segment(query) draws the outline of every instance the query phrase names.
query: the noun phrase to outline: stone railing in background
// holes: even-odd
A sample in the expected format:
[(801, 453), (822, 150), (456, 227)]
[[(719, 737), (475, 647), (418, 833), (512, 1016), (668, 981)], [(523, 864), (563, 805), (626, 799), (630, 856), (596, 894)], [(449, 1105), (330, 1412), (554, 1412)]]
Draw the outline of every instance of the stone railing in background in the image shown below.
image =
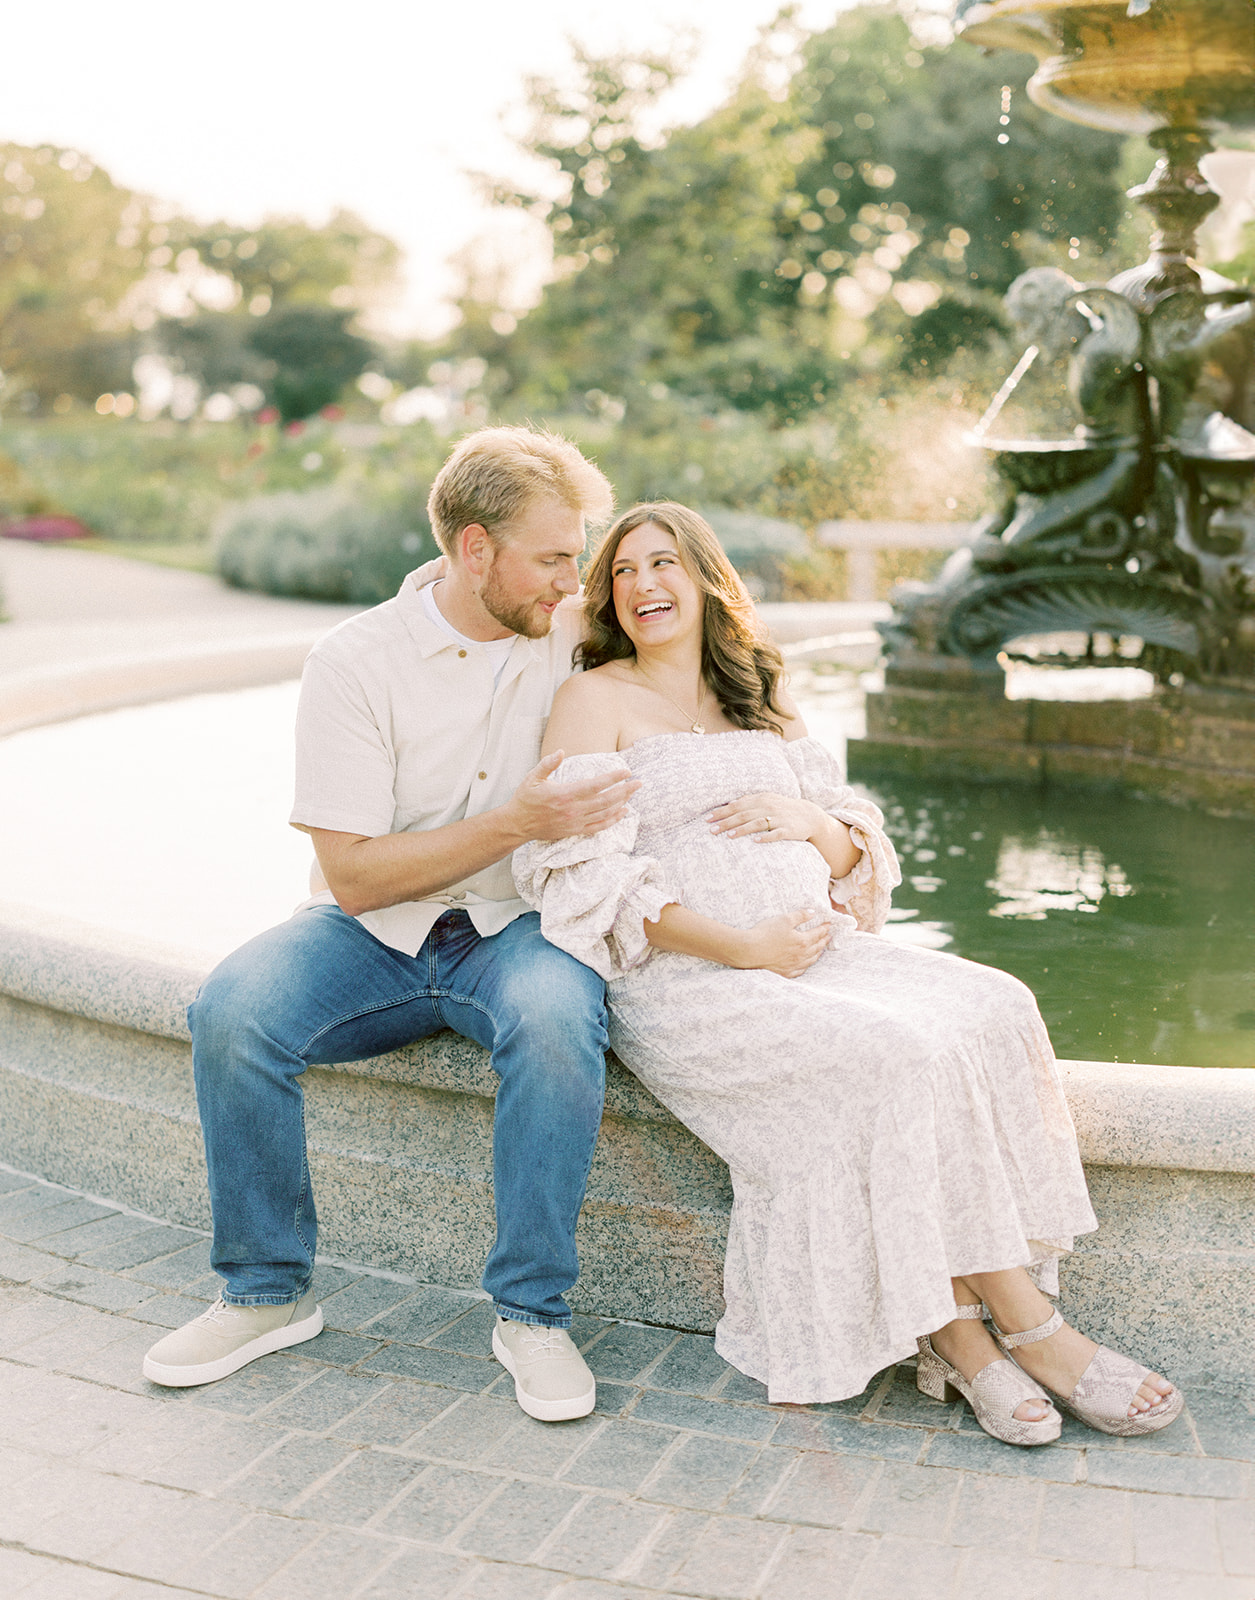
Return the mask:
[[(1102, 1230), (1079, 1243), (1063, 1271), (1063, 1306), (1088, 1331), (1153, 1361), (1181, 1379), (1199, 1378), (1255, 1392), (1248, 1339), (1255, 1320), (1255, 1246), (1250, 1227), (1255, 1188), (1255, 1072), (1064, 1062), (1063, 1071)], [(20, 1169), (184, 1224), (207, 1227), (208, 1211), (184, 1010), (203, 974), (185, 958), (18, 908), (0, 908), (0, 1159)], [(484, 1051), (447, 1032), (389, 1057), (306, 1073), (310, 1153), (325, 1253), (453, 1286), (475, 1287), (492, 1236), (491, 1127), (495, 1078)], [(583, 1311), (707, 1331), (720, 1313), (721, 1262), (731, 1195), (727, 1169), (612, 1059), (603, 1129), (578, 1230), (583, 1271), (573, 1300)]]
[(844, 550), (847, 557), (847, 601), (863, 603), (884, 599), (878, 569), (877, 555), (882, 550), (952, 551), (972, 542), (977, 525), (963, 522), (937, 522), (832, 520), (821, 523), (816, 530), (816, 541), (823, 548)]

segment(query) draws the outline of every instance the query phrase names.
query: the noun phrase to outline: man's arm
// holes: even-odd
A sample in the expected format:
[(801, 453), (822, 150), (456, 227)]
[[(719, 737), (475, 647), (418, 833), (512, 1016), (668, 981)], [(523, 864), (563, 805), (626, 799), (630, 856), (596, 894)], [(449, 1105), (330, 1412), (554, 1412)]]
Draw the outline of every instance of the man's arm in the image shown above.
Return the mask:
[(430, 830), (393, 833), (372, 837), (308, 826), (323, 877), (341, 909), (354, 916), (395, 904), (429, 897), (505, 858), (525, 842), (594, 834), (622, 818), (628, 797), (640, 786), (626, 770), (560, 785), (548, 780), (564, 756), (557, 750), (543, 759), (518, 787), (510, 801), (487, 812)]

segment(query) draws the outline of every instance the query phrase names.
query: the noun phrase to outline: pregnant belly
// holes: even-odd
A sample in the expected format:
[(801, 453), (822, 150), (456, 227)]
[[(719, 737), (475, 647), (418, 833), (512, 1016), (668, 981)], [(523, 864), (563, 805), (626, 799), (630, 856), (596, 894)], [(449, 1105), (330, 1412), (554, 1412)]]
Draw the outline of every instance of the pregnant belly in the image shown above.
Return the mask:
[(791, 841), (758, 842), (712, 835), (704, 829), (699, 833), (681, 830), (688, 838), (675, 837), (672, 849), (660, 853), (681, 905), (738, 929), (749, 927), (770, 916), (810, 907), (818, 911), (828, 910), (829, 867), (819, 852), (808, 843)]

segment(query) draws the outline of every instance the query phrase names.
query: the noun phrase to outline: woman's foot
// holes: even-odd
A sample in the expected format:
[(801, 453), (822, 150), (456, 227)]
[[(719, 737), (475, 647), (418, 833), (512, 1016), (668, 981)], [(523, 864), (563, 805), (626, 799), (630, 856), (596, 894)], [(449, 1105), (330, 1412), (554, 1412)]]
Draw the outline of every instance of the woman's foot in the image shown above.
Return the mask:
[[(1069, 1399), (1101, 1348), (1095, 1342), (1066, 1324), (1044, 1339), (1015, 1347), (1014, 1360), (1035, 1380), (1064, 1400)], [(1043, 1325), (1053, 1314), (1053, 1306), (1021, 1269), (1007, 1272), (973, 1275), (963, 1281), (973, 1294), (980, 1293), (998, 1330), (1004, 1335), (1014, 1335)], [(1126, 1416), (1132, 1421), (1158, 1407), (1176, 1392), (1172, 1383), (1160, 1374), (1148, 1372), (1128, 1403)]]
[[(1008, 1359), (980, 1320), (951, 1320), (931, 1335), (930, 1342), (936, 1353), (957, 1370), (969, 1384), (992, 1362)], [(1046, 1400), (1028, 1399), (1016, 1406), (1012, 1414), (1018, 1421), (1039, 1422), (1049, 1417), (1053, 1409)]]

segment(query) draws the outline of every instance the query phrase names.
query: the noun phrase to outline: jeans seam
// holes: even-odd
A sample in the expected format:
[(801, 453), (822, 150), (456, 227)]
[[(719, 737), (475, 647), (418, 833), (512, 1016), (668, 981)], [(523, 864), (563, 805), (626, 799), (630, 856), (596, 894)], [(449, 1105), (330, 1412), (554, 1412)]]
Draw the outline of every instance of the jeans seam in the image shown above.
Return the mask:
[(317, 1042), (327, 1034), (337, 1028), (366, 1016), (410, 1004), (421, 998), (436, 999), (430, 988), (419, 989), (370, 1006), (339, 1016), (314, 1032), (294, 1054), (301, 1058), (305, 1058)]
[(566, 1317), (548, 1317), (542, 1314), (527, 1312), (506, 1303), (494, 1299), (493, 1303), (496, 1314), (504, 1320), (515, 1321), (529, 1325), (556, 1328), (566, 1331), (571, 1327), (572, 1317), (569, 1312)]

